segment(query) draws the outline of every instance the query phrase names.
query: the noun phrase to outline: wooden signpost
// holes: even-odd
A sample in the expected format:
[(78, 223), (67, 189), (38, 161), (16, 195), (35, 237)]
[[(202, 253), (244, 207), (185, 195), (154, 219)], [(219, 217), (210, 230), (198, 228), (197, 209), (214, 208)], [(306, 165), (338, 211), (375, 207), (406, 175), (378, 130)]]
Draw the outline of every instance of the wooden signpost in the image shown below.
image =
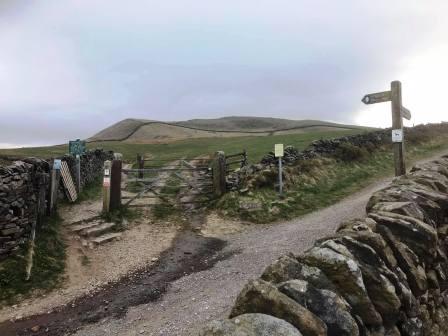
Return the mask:
[(107, 214), (110, 210), (110, 197), (111, 177), (111, 161), (108, 160), (104, 162), (104, 167), (103, 188), (103, 212)]
[(279, 169), (279, 193), (280, 197), (282, 197), (283, 191), (282, 170), (282, 158), (284, 155), (284, 148), (283, 144), (275, 144), (274, 153), (276, 158), (277, 157), (278, 157)]
[(365, 95), (362, 99), (363, 103), (368, 105), (373, 104), (391, 101), (392, 111), (392, 140), (394, 148), (395, 174), (397, 176), (405, 175), (406, 173), (404, 157), (403, 123), (402, 118), (410, 120), (411, 114), (409, 110), (402, 106), (402, 101), (401, 82), (397, 81), (393, 81), (391, 84), (391, 90), (389, 91), (382, 92)]

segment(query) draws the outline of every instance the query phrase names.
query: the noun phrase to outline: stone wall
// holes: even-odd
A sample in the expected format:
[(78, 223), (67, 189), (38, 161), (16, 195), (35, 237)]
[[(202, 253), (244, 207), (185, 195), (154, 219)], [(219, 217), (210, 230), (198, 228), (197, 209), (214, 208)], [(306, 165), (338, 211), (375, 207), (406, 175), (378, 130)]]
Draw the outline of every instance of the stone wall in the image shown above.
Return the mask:
[(39, 196), (39, 186), (47, 184), (49, 167), (47, 162), (41, 160), (31, 159), (22, 161), (18, 161), (6, 167), (0, 167), (0, 257), (8, 254), (17, 249), (20, 244), (24, 242), (37, 218), (37, 207)]
[[(49, 195), (50, 177), (50, 167), (52, 167), (53, 160), (46, 161), (34, 158), (28, 158), (21, 161), (17, 161), (7, 166), (0, 166), (0, 259), (5, 257), (15, 250), (28, 239), (32, 226), (36, 223), (38, 212), (45, 214)], [(104, 161), (113, 158), (113, 153), (100, 150), (96, 150), (88, 152), (81, 157), (81, 183), (83, 186), (89, 184), (102, 175)], [(74, 179), (76, 166), (75, 159), (69, 156), (64, 156), (61, 159), (67, 162)], [(38, 210), (38, 203), (40, 207)]]
[(280, 258), (266, 269), (258, 280), (250, 281), (241, 291), (227, 320), (212, 322), (201, 331), (200, 336), (221, 335), (231, 336), (242, 335), (303, 335), (307, 336), (328, 335), (340, 336), (349, 335), (396, 335), (411, 336), (426, 335), (437, 336), (448, 335), (448, 155), (433, 162), (415, 166), (408, 175), (395, 179), (391, 185), (373, 194), (367, 205), (367, 218), (342, 223), (334, 235), (318, 240), (312, 248), (299, 255), (290, 254)]

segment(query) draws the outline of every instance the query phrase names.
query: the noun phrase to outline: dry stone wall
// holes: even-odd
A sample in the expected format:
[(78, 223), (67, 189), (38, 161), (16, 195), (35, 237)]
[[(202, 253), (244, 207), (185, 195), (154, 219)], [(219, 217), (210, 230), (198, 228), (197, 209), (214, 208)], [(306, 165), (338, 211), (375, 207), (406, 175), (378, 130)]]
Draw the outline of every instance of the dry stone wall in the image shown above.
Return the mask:
[(260, 278), (249, 282), (240, 293), (227, 320), (215, 321), (206, 326), (200, 336), (220, 335), (233, 336), (277, 335), (332, 336), (357, 335), (376, 336), (382, 335), (395, 336), (445, 336), (448, 332), (448, 155), (435, 161), (415, 166), (408, 175), (395, 179), (391, 185), (373, 194), (367, 205), (367, 218), (342, 223), (335, 234), (317, 241), (312, 248), (299, 255), (290, 254), (280, 258), (266, 269)]
[[(304, 161), (324, 156), (336, 157), (342, 154), (340, 150), (347, 146), (360, 149), (369, 153), (383, 146), (391, 145), (391, 129), (382, 130), (363, 133), (350, 136), (346, 136), (330, 139), (322, 139), (313, 141), (307, 149), (301, 151), (292, 146), (285, 147), (283, 161), (284, 165), (294, 165)], [(274, 152), (269, 152), (261, 159), (260, 163), (256, 164), (248, 165), (230, 174), (226, 177), (227, 183), (227, 190), (234, 191), (246, 188), (246, 182), (256, 175), (262, 174), (266, 174), (270, 175), (269, 171), (278, 165), (278, 158), (275, 158)], [(448, 122), (443, 122), (435, 124), (418, 125), (414, 127), (404, 129), (406, 142), (408, 144), (413, 144), (432, 141), (434, 138), (442, 136), (446, 137), (448, 133)], [(351, 160), (350, 156), (344, 159)]]
[[(52, 160), (46, 161), (35, 158), (28, 158), (21, 161), (17, 161), (7, 166), (0, 166), (0, 259), (4, 258), (19, 248), (19, 246), (27, 241), (32, 227), (36, 223), (38, 216), (38, 212), (45, 214), (49, 193), (50, 180), (49, 176), (52, 165)], [(105, 160), (113, 158), (113, 153), (100, 150), (96, 150), (88, 152), (81, 157), (81, 184), (84, 186), (101, 176), (103, 164)], [(61, 159), (67, 162), (74, 179), (76, 166), (75, 159), (70, 156), (64, 156)]]

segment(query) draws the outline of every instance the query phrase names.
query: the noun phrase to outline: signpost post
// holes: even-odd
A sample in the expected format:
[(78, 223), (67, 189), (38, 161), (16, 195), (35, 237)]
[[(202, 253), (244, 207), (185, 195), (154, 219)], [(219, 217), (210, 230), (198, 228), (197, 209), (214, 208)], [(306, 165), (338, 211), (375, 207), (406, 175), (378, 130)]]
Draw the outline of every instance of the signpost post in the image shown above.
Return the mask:
[(392, 140), (394, 149), (395, 175), (398, 176), (405, 175), (406, 173), (404, 157), (404, 153), (403, 118), (410, 120), (411, 114), (409, 110), (402, 106), (401, 82), (397, 81), (393, 81), (391, 84), (391, 90), (389, 91), (375, 93), (366, 95), (362, 98), (362, 102), (367, 105), (391, 101), (392, 111)]
[(284, 155), (284, 148), (283, 144), (275, 144), (274, 153), (275, 151), (275, 157), (278, 157), (279, 162), (278, 160), (279, 168), (278, 166), (279, 174), (279, 195), (281, 198), (283, 194), (283, 190), (282, 171), (282, 158)]

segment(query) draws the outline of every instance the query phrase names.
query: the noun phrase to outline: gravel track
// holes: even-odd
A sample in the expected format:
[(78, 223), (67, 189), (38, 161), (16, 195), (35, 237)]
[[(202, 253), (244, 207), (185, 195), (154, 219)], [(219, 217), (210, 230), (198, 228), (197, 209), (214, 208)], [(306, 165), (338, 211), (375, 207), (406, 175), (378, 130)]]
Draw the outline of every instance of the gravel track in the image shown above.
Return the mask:
[(167, 336), (190, 335), (196, 335), (203, 325), (208, 321), (226, 316), (243, 285), (250, 279), (257, 278), (268, 264), (272, 263), (276, 258), (288, 252), (299, 253), (312, 246), (315, 240), (333, 232), (342, 221), (365, 216), (365, 204), (373, 192), (387, 185), (391, 178), (380, 181), (347, 198), (332, 206), (298, 219), (267, 226), (254, 226), (247, 232), (226, 236), (227, 245), (222, 252), (231, 256), (215, 264), (213, 268), (183, 277), (171, 284), (166, 294), (158, 301), (134, 307), (129, 310), (125, 317), (118, 319), (106, 319), (96, 324), (86, 326), (75, 334), (78, 336), (135, 335), (162, 335)]

